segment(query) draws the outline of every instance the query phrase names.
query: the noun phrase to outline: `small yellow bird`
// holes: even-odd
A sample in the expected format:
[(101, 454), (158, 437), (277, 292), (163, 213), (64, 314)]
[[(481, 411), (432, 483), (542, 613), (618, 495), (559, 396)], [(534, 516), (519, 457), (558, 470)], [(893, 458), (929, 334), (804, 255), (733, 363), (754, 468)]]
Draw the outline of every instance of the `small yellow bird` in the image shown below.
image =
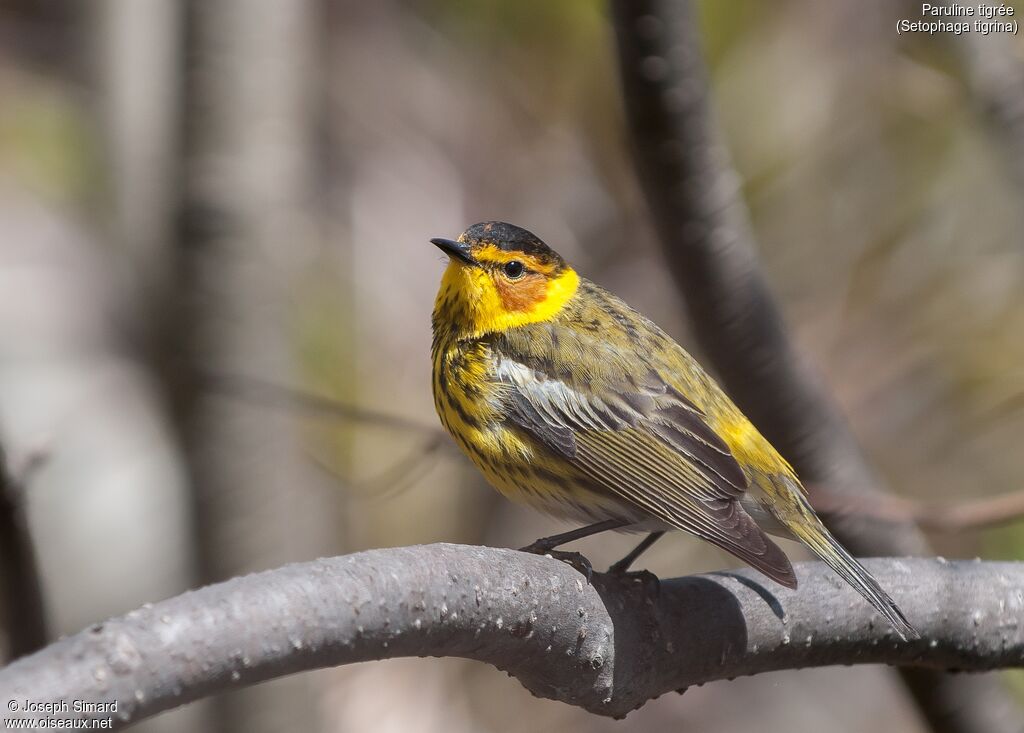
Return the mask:
[(545, 553), (565, 542), (609, 529), (650, 532), (646, 539), (610, 570), (622, 572), (667, 530), (682, 530), (721, 547), (787, 588), (796, 588), (797, 580), (788, 557), (765, 533), (799, 539), (878, 610), (904, 639), (919, 637), (898, 607), (863, 566), (834, 539), (814, 512), (794, 471), (690, 355), (657, 326), (615, 296), (583, 278), (533, 233), (504, 222), (485, 222), (471, 226), (456, 241), (438, 238), (430, 240), (450, 257), (433, 310), (433, 395), (439, 418), (461, 448), (503, 495), (560, 517), (592, 524), (533, 543), (526, 550)]

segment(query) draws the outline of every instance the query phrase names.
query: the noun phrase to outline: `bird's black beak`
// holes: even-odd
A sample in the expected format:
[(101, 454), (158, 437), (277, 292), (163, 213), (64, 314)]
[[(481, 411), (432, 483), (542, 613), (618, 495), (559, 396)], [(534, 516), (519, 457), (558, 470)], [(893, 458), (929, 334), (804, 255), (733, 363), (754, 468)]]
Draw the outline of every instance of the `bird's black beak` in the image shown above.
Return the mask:
[(470, 265), (477, 264), (470, 252), (470, 246), (469, 244), (443, 238), (431, 238), (431, 242), (451, 257)]

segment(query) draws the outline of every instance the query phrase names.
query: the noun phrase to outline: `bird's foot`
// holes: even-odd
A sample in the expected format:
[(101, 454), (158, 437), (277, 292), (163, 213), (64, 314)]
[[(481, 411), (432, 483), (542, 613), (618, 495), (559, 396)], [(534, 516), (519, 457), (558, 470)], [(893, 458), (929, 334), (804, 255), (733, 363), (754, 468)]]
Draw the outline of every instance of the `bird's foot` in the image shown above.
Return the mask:
[(552, 551), (558, 544), (550, 541), (551, 538), (541, 538), (523, 547), (519, 548), (519, 551), (527, 553), (544, 555)]
[(625, 580), (630, 580), (634, 582), (643, 584), (645, 591), (649, 591), (655, 597), (660, 596), (660, 579), (652, 572), (646, 569), (633, 571), (628, 570), (628, 564), (622, 567), (621, 562), (612, 565), (607, 572), (608, 575), (612, 575)]
[(563, 551), (555, 550), (541, 539), (520, 549), (521, 552), (548, 556), (569, 564), (586, 578), (588, 585), (592, 583), (593, 571), (593, 566), (585, 556), (578, 552)]

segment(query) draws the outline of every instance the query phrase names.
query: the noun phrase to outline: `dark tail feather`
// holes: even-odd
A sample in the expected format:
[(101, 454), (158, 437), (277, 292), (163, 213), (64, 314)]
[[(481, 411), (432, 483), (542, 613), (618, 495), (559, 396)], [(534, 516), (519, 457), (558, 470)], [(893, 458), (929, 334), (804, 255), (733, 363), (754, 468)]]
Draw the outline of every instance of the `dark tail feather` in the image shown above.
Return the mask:
[(791, 527), (792, 532), (824, 562), (866, 599), (894, 628), (904, 641), (920, 638), (920, 634), (909, 622), (890, 596), (878, 583), (871, 574), (834, 539), (822, 525), (803, 527)]
[(790, 589), (797, 589), (797, 579), (790, 560), (779, 546), (775, 544), (745, 511), (737, 505), (735, 509), (740, 513), (737, 531), (738, 535), (745, 539), (741, 541), (731, 538), (724, 539), (716, 535), (704, 534), (696, 535), (727, 551), (776, 582)]
[(763, 537), (766, 547), (764, 554), (760, 555), (747, 554), (742, 558), (753, 567), (776, 582), (790, 589), (797, 589), (798, 582), (790, 560), (781, 549), (771, 539), (764, 535)]

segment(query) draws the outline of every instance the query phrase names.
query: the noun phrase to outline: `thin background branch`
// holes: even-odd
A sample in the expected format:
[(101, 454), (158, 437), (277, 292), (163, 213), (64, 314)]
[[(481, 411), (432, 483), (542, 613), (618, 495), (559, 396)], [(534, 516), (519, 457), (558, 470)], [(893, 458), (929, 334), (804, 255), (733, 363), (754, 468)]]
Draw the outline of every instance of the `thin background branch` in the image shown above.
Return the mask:
[(938, 532), (957, 533), (997, 526), (1019, 521), (1024, 517), (1024, 491), (1016, 491), (994, 496), (941, 504), (921, 501), (897, 496), (867, 492), (863, 495), (835, 494), (821, 487), (812, 487), (816, 512), (829, 519), (840, 516), (855, 515), (883, 522), (896, 523), (911, 522), (920, 528)]
[(339, 400), (253, 376), (235, 373), (218, 372), (200, 369), (197, 373), (200, 388), (218, 394), (256, 404), (289, 410), (301, 415), (326, 417), (353, 421), (362, 424), (422, 434), (432, 437), (447, 437), (446, 433), (437, 427), (403, 417), (365, 408)]

